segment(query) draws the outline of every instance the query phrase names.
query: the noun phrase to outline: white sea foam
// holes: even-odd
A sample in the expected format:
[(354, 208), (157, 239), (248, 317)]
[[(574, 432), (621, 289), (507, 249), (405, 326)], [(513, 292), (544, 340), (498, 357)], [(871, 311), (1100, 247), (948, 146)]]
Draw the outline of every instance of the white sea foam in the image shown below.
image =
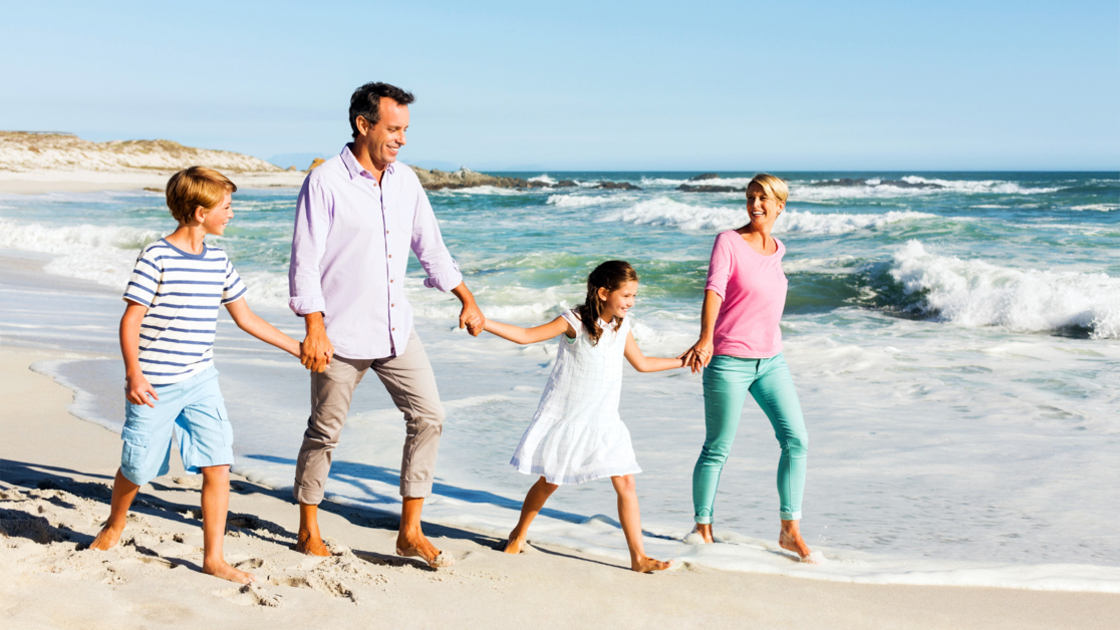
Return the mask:
[(1112, 203), (1101, 203), (1097, 204), (1089, 204), (1069, 207), (1069, 209), (1075, 211), (1085, 211), (1110, 212), (1120, 210), (1120, 204)]
[(562, 208), (573, 208), (593, 206), (621, 201), (618, 197), (591, 196), (575, 194), (553, 194), (548, 197), (547, 204), (556, 206)]
[[(750, 221), (745, 207), (712, 207), (688, 204), (663, 197), (658, 197), (607, 213), (602, 220), (607, 221), (621, 221), (637, 224), (671, 226), (690, 231), (735, 229)], [(776, 233), (791, 232), (811, 234), (841, 234), (866, 229), (876, 229), (899, 222), (938, 218), (937, 215), (910, 211), (892, 211), (881, 214), (868, 214), (818, 213), (788, 209), (777, 220), (774, 229)]]
[(837, 199), (868, 198), (891, 198), (949, 193), (1028, 195), (1050, 193), (1060, 189), (1055, 187), (1030, 187), (1002, 180), (951, 180), (928, 178), (917, 176), (906, 176), (899, 179), (909, 184), (930, 184), (938, 187), (919, 188), (901, 187), (890, 184), (884, 184), (882, 179), (869, 178), (866, 184), (852, 186), (791, 184), (790, 200), (825, 201)]
[(931, 254), (920, 241), (911, 241), (894, 254), (891, 275), (911, 294), (922, 293), (925, 307), (947, 321), (966, 326), (1002, 326), (1015, 331), (1050, 331), (1073, 327), (1088, 328), (1095, 339), (1120, 339), (1120, 280), (1103, 273), (1083, 273), (1055, 270), (1024, 270), (999, 266), (980, 260), (968, 260)]
[(530, 178), (526, 181), (533, 182), (541, 182), (549, 185), (553, 185), (557, 183), (557, 180), (554, 179), (547, 174), (544, 174)]
[(157, 231), (130, 227), (84, 225), (62, 226), (46, 226), (38, 223), (22, 224), (0, 218), (0, 248), (10, 248), (59, 255), (44, 268), (50, 273), (92, 281), (102, 285), (123, 289), (127, 283), (139, 251), (143, 246), (160, 238), (161, 234)]

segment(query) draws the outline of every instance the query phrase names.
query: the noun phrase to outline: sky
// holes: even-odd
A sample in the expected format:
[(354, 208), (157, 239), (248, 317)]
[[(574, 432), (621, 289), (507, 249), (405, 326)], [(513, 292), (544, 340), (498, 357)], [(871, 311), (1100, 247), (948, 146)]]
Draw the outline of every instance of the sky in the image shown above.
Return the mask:
[(8, 2), (0, 6), (0, 130), (69, 131), (89, 140), (168, 138), (189, 146), (235, 151), (277, 161), (335, 155), (349, 138), (348, 105), (351, 92), (366, 81), (392, 82), (416, 95), (403, 162), (480, 170), (776, 170), (1120, 170), (1120, 1), (1103, 1), (827, 2), (592, 2), (536, 3), (470, 2), (68, 2)]

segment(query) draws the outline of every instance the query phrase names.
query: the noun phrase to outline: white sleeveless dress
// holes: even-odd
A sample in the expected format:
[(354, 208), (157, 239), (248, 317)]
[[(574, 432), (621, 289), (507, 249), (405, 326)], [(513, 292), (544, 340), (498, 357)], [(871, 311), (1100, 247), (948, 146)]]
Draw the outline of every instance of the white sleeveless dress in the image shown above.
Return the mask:
[(561, 314), (578, 333), (575, 339), (561, 338), (555, 364), (534, 417), (515, 451), (511, 463), (519, 472), (544, 476), (549, 483), (558, 484), (580, 483), (611, 476), (640, 473), (627, 429), (618, 413), (625, 345), (630, 329), (629, 320), (623, 320), (618, 329), (600, 320), (603, 331), (598, 344), (593, 345), (576, 311), (570, 310)]

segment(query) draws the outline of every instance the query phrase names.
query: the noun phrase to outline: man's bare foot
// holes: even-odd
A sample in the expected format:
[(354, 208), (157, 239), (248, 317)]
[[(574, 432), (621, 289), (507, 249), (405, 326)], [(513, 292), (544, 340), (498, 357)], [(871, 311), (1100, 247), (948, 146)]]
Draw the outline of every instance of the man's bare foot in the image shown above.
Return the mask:
[(250, 573), (235, 568), (223, 560), (213, 562), (204, 562), (202, 569), (203, 573), (241, 584), (248, 584), (256, 581), (256, 576)]
[(673, 565), (673, 561), (665, 562), (657, 560), (647, 557), (643, 557), (632, 563), (631, 569), (636, 572), (643, 573), (648, 573), (665, 570), (669, 568)]
[(307, 555), (324, 557), (332, 555), (319, 536), (312, 536), (308, 531), (300, 531), (297, 536), (297, 543), (294, 550)]
[(454, 565), (454, 560), (449, 554), (442, 552), (429, 542), (423, 534), (409, 538), (402, 531), (397, 538), (396, 551), (399, 556), (406, 557), (418, 557), (422, 559), (432, 568), (448, 567)]
[(106, 525), (97, 535), (89, 547), (90, 549), (103, 550), (108, 550), (117, 544), (124, 528), (112, 528)]
[(524, 538), (517, 536), (515, 532), (511, 532), (510, 536), (509, 536), (503, 549), (504, 553), (514, 555), (522, 553), (524, 544), (526, 542)]

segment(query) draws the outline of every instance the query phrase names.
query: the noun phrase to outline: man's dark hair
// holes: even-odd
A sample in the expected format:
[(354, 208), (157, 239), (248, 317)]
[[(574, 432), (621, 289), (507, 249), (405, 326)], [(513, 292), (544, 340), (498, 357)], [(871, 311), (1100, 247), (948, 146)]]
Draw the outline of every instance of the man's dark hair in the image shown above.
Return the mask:
[(349, 112), (349, 120), (352, 131), (352, 137), (356, 138), (359, 134), (356, 122), (358, 116), (364, 117), (371, 125), (375, 125), (380, 119), (379, 105), (381, 97), (386, 97), (390, 98), (400, 105), (409, 105), (416, 99), (411, 93), (389, 84), (380, 82), (372, 82), (361, 86), (352, 94)]

